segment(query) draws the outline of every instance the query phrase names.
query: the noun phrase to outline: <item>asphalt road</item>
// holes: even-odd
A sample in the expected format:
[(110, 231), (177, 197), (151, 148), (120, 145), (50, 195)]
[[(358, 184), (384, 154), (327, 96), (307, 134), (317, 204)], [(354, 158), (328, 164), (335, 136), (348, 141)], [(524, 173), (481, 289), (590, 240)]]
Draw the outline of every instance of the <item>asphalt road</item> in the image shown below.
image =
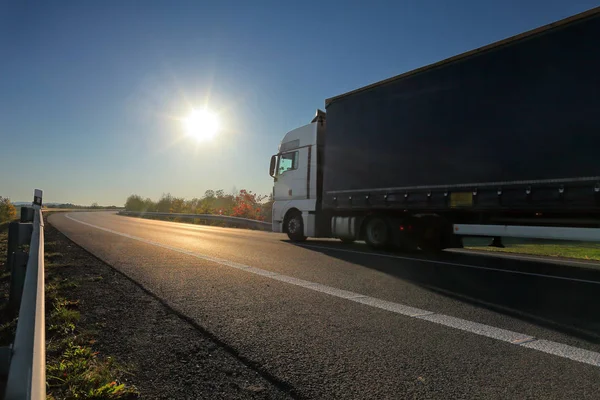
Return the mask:
[(78, 244), (121, 271), (234, 349), (244, 359), (290, 388), (295, 397), (318, 399), (490, 398), (600, 398), (600, 271), (571, 266), (458, 253), (429, 257), (418, 254), (374, 253), (361, 244), (345, 245), (336, 241), (309, 240), (305, 245), (294, 245), (278, 234), (138, 219), (107, 213), (52, 214), (48, 221)]

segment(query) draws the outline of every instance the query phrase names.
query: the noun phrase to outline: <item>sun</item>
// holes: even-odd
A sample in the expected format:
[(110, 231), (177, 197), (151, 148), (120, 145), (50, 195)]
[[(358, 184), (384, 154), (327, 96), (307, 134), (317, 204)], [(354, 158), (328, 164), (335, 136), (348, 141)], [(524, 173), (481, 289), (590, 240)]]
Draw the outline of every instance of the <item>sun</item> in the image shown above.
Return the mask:
[(220, 125), (218, 116), (214, 113), (206, 109), (200, 110), (193, 110), (183, 121), (185, 129), (187, 135), (195, 139), (200, 142), (213, 139), (218, 133)]

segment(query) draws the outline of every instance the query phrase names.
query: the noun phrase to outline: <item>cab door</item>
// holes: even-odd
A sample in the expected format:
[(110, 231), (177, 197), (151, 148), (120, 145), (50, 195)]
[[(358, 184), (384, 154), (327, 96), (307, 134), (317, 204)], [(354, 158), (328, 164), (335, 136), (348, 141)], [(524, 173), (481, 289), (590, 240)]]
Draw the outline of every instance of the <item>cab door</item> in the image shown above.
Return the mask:
[(274, 188), (274, 201), (281, 201), (299, 199), (307, 199), (307, 174), (309, 146), (288, 151), (279, 155), (277, 163)]

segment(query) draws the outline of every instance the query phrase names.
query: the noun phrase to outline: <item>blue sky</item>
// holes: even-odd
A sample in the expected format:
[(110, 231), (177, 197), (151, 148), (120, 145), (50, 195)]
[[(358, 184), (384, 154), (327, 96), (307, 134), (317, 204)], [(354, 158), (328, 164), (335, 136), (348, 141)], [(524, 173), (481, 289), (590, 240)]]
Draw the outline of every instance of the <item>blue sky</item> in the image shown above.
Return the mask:
[[(273, 183), (268, 174), (269, 159), (285, 132), (309, 122), (317, 108), (324, 108), (324, 99), (490, 43), (600, 5), (599, 1), (572, 0), (468, 1), (425, 0), (417, 1), (224, 1), (83, 1), (39, 2), (0, 1), (0, 193), (16, 201), (29, 201), (34, 187), (45, 189), (45, 202), (97, 203), (122, 205), (129, 193), (157, 199), (163, 192), (188, 198), (201, 196), (206, 189), (247, 189), (267, 194)], [(223, 130), (215, 141), (200, 144), (182, 136), (180, 119), (193, 107), (200, 108), (205, 105), (219, 113)]]

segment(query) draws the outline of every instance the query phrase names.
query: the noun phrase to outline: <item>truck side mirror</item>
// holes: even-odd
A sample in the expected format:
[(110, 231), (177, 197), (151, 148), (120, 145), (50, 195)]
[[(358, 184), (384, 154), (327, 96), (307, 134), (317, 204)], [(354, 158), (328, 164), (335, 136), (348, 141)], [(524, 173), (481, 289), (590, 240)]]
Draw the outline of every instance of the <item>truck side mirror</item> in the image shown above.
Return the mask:
[(271, 177), (275, 177), (276, 161), (278, 160), (274, 154), (271, 158), (270, 162), (269, 173)]

